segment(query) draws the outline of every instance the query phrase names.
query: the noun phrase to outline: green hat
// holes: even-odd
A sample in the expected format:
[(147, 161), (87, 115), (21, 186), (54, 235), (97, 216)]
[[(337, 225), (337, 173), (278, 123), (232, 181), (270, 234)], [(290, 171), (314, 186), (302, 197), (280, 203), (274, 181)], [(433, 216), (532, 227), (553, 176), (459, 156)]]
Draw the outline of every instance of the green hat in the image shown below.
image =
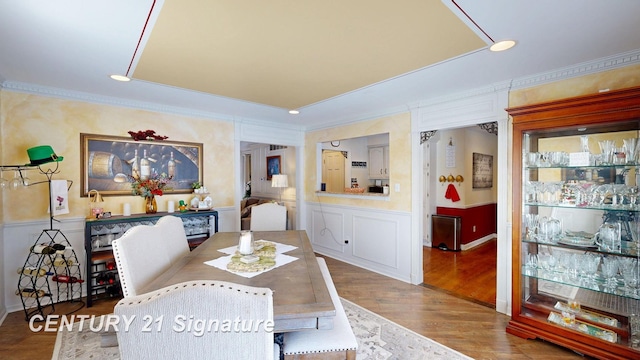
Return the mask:
[(63, 160), (63, 156), (57, 156), (50, 145), (44, 145), (31, 148), (27, 150), (28, 155), (31, 162), (24, 165), (29, 166), (38, 166), (47, 163), (54, 162), (58, 162)]

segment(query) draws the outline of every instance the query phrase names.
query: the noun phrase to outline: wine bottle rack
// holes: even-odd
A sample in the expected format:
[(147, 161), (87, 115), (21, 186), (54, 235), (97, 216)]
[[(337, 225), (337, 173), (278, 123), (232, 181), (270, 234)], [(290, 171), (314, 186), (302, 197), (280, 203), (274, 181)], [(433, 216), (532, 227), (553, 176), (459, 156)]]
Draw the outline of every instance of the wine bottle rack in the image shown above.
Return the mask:
[[(44, 229), (31, 247), (23, 266), (18, 271), (19, 277), (16, 295), (20, 297), (25, 314), (25, 320), (29, 321), (34, 315), (39, 315), (41, 320), (55, 311), (55, 303), (70, 302), (77, 306), (70, 306), (70, 312), (75, 312), (84, 306), (84, 302), (81, 300), (83, 280), (77, 254), (62, 231), (53, 228), (53, 215), (50, 215), (49, 229)], [(45, 170), (38, 166), (39, 171), (47, 177), (47, 181), (33, 183), (28, 186), (44, 183), (49, 183), (49, 199), (51, 199), (51, 177), (58, 172), (59, 163), (57, 161), (55, 168)], [(18, 171), (23, 171), (22, 167), (18, 167)]]

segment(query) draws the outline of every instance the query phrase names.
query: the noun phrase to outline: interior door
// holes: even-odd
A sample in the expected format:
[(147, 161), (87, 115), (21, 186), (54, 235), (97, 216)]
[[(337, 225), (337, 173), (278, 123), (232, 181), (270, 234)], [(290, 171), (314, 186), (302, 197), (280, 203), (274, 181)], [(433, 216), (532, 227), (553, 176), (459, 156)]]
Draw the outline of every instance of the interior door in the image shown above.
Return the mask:
[(344, 169), (345, 163), (344, 156), (341, 151), (325, 150), (323, 152), (323, 182), (326, 183), (326, 190), (329, 192), (344, 192), (345, 180), (344, 181), (345, 167)]

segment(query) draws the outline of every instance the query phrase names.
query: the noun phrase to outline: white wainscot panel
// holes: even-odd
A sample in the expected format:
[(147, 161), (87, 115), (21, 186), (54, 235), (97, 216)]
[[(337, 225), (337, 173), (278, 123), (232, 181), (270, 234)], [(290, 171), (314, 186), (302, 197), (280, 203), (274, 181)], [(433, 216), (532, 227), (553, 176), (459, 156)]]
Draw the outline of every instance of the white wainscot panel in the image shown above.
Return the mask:
[(307, 203), (307, 224), (311, 228), (307, 230), (315, 252), (326, 256), (388, 276), (407, 282), (411, 282), (411, 214), (407, 212), (402, 212), (341, 205), (324, 204), (320, 206), (316, 203)]
[(318, 246), (342, 253), (344, 252), (344, 214), (340, 212), (335, 212), (331, 210), (327, 211), (326, 209), (311, 209), (312, 222), (312, 232), (311, 241), (315, 249)]
[[(4, 229), (4, 245), (5, 261), (2, 265), (5, 276), (5, 291), (6, 307), (8, 312), (23, 311), (23, 309), (20, 297), (14, 294), (18, 287), (19, 275), (16, 269), (21, 269), (24, 265), (31, 248), (42, 233), (42, 229), (48, 229), (50, 225), (48, 221), (32, 221), (34, 222), (12, 223), (5, 224)], [(83, 279), (86, 279), (85, 268), (86, 268), (84, 244), (84, 219), (76, 218), (68, 218), (52, 224), (54, 228), (60, 229), (71, 245), (78, 259)], [(55, 300), (57, 297), (55, 283), (50, 282), (52, 292)], [(42, 236), (39, 242), (48, 242), (49, 239), (46, 234)], [(82, 285), (83, 296), (86, 291), (86, 286)], [(59, 238), (55, 238), (57, 242), (62, 242)]]
[(398, 268), (398, 258), (399, 242), (398, 221), (382, 219), (375, 217), (353, 216), (353, 255), (359, 258), (396, 269)]

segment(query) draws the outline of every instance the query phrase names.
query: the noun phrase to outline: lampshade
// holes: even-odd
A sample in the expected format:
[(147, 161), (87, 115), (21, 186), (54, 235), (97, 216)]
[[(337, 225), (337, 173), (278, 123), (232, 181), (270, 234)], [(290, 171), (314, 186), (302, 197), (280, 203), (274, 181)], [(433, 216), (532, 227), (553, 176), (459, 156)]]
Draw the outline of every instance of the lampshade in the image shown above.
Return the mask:
[(271, 186), (273, 187), (280, 188), (284, 188), (288, 187), (288, 179), (287, 175), (283, 174), (276, 174), (272, 176), (272, 181)]

